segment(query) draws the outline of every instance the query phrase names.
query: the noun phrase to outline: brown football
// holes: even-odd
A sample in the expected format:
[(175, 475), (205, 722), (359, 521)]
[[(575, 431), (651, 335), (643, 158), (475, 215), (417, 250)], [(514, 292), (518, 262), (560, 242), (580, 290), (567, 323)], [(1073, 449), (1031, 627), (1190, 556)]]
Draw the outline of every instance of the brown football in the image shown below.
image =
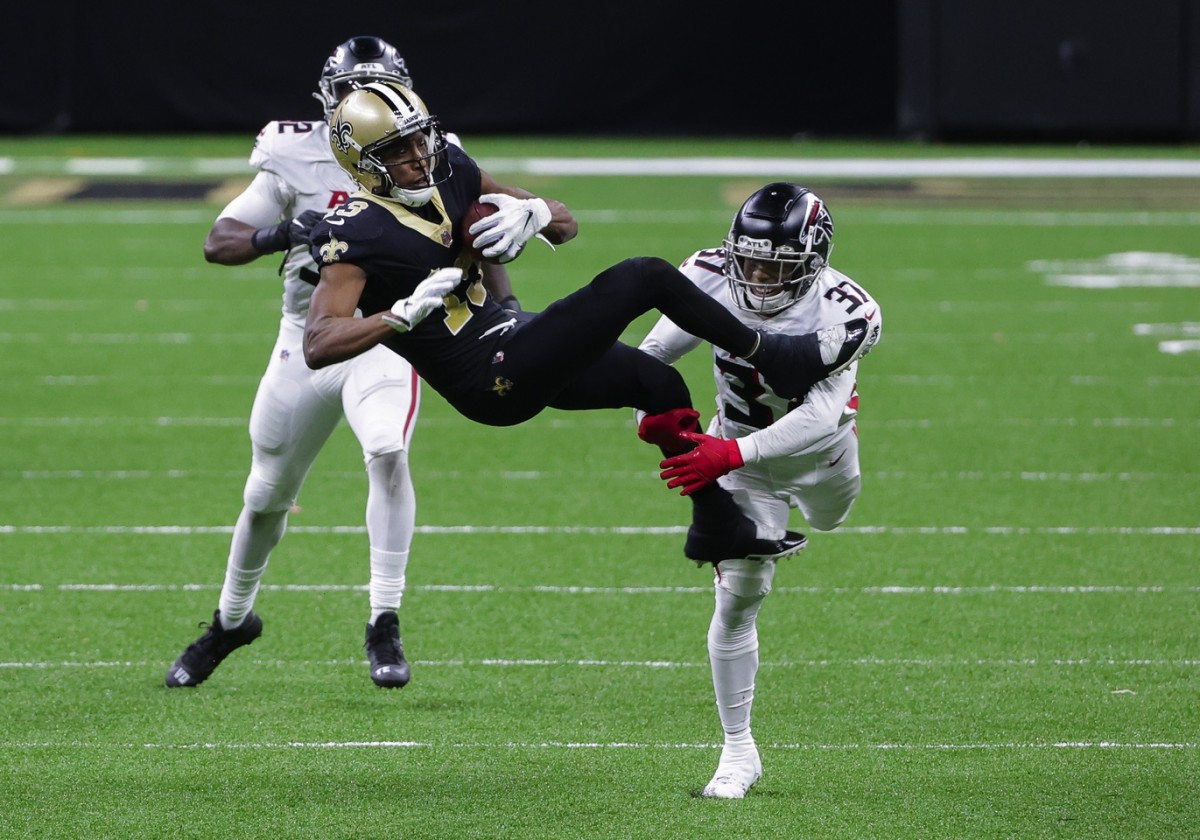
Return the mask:
[(466, 208), (460, 227), (460, 233), (464, 250), (477, 262), (489, 261), (473, 245), (474, 236), (469, 233), (469, 228), (479, 220), (497, 212), (498, 208), (493, 204), (474, 201)]

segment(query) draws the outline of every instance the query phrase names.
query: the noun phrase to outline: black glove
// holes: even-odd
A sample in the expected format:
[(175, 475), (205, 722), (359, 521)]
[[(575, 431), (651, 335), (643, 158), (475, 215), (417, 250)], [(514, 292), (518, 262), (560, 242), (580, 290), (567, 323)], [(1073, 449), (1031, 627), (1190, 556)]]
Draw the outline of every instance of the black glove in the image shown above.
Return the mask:
[(311, 246), (310, 234), (313, 228), (323, 215), (320, 211), (309, 210), (292, 219), (285, 219), (277, 224), (256, 230), (252, 235), (252, 245), (262, 253), (269, 253), (288, 250), (298, 245)]

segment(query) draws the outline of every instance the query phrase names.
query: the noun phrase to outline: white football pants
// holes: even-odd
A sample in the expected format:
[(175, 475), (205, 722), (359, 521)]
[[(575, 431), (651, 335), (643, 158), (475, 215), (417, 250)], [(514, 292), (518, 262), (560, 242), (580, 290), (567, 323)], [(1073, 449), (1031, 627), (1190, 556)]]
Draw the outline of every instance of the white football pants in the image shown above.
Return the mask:
[(370, 597), (373, 616), (382, 610), (399, 608), (415, 520), (415, 500), (406, 457), (420, 406), (419, 380), (408, 362), (380, 345), (355, 358), (315, 371), (307, 367), (303, 354), (303, 328), (284, 320), (254, 401), (249, 424), (253, 460), (244, 490), (244, 505), (235, 526), (219, 606), (224, 627), (238, 626), (253, 606), (270, 554), (284, 533), (288, 511), (293, 505), (315, 459), (343, 416), (361, 445), (368, 476), (366, 523), (370, 549)]

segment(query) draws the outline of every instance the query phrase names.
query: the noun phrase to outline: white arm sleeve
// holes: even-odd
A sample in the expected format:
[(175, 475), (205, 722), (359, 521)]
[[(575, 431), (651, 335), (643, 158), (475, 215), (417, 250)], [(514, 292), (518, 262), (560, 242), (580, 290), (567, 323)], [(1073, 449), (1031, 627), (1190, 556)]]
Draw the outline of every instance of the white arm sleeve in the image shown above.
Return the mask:
[(683, 331), (668, 318), (663, 315), (639, 345), (639, 349), (667, 364), (673, 364), (701, 344), (702, 340)]
[(796, 454), (805, 450), (821, 439), (835, 433), (844, 415), (846, 406), (854, 391), (857, 368), (857, 362), (845, 371), (817, 383), (805, 397), (803, 403), (769, 426), (737, 440), (742, 457), (747, 464)]
[(291, 188), (276, 175), (266, 171), (260, 171), (243, 192), (229, 202), (217, 218), (232, 218), (258, 228), (279, 222), (286, 214), (294, 198)]

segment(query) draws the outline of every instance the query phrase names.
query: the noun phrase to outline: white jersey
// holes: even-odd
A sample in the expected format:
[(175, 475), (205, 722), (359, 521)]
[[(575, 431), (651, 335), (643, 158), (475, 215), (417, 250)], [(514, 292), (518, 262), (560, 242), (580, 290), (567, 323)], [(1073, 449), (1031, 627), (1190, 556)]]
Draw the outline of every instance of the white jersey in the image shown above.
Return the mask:
[[(259, 171), (251, 185), (223, 209), (218, 218), (231, 217), (255, 227), (263, 227), (313, 209), (323, 214), (346, 199), (358, 186), (334, 159), (329, 143), (329, 127), (324, 121), (271, 121), (260, 131), (248, 162)], [(317, 278), (317, 267), (305, 247), (297, 246), (286, 254), (283, 272), (283, 316), (295, 325), (303, 326)]]
[[(746, 465), (771, 459), (810, 454), (836, 448), (853, 431), (858, 404), (856, 385), (857, 362), (839, 374), (818, 382), (801, 400), (791, 401), (776, 395), (751, 363), (713, 346), (717, 412), (709, 431), (727, 439), (737, 439)], [(883, 323), (878, 305), (860, 285), (828, 266), (802, 300), (769, 318), (738, 308), (723, 272), (725, 253), (722, 248), (696, 252), (682, 264), (681, 270), (692, 282), (753, 329), (791, 335), (806, 334), (859, 317), (871, 316), (873, 323)], [(640, 349), (671, 365), (703, 342), (663, 316), (642, 342)]]

